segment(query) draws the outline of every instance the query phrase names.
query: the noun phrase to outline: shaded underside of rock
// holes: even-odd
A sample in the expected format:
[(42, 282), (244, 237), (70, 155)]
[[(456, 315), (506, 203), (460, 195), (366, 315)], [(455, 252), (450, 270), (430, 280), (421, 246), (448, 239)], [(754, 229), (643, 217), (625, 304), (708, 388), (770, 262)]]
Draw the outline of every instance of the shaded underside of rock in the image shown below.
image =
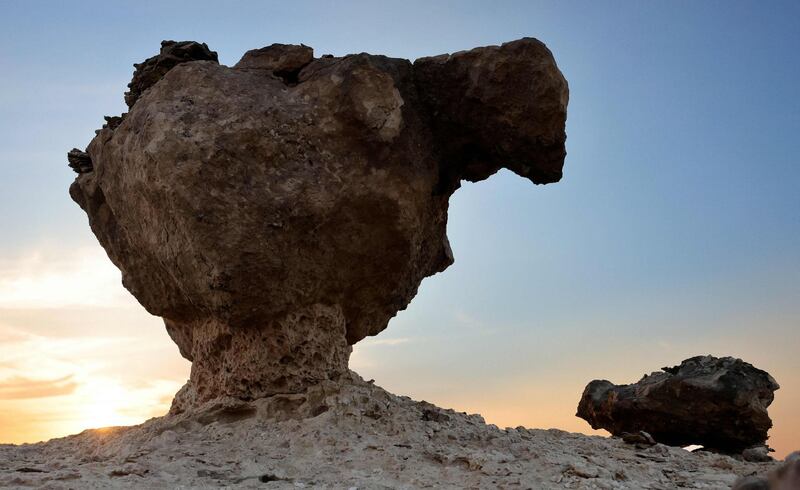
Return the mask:
[(180, 398), (187, 406), (222, 394), (250, 398), (300, 390), (309, 383), (335, 377), (346, 370), (349, 345), (383, 330), (394, 315), (410, 303), (422, 279), (445, 269), (454, 261), (446, 235), (448, 200), (462, 179), (481, 180), (506, 167), (538, 184), (559, 180), (564, 158), (567, 84), (546, 46), (533, 38), (412, 62), (370, 54), (315, 58), (308, 46), (274, 45), (248, 52), (234, 67), (221, 66), (205, 45), (189, 42), (164, 44), (161, 54), (138, 66), (131, 87), (131, 111), (101, 129), (85, 151), (92, 170), (79, 175), (69, 190), (73, 199), (87, 212), (92, 230), (122, 274), (124, 285), (150, 313), (163, 317), (170, 335), (193, 366), (191, 382)]
[(657, 442), (678, 446), (701, 445), (709, 449), (732, 453), (738, 453), (750, 447), (766, 443), (768, 430), (773, 426), (766, 410), (774, 398), (774, 391), (780, 387), (769, 374), (739, 359), (728, 357), (698, 356), (684, 361), (679, 365), (644, 377), (635, 384), (617, 385), (605, 380), (593, 380), (584, 390), (576, 415), (586, 420), (596, 429), (606, 429), (614, 435), (646, 430)]

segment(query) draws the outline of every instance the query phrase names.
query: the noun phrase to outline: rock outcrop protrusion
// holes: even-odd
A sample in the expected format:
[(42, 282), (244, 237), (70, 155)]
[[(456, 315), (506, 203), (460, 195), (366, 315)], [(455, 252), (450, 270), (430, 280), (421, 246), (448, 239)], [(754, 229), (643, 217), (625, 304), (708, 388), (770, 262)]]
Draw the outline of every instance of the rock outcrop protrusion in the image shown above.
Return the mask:
[(134, 64), (135, 70), (132, 80), (128, 85), (130, 91), (125, 93), (125, 101), (129, 108), (133, 106), (140, 96), (149, 88), (160, 80), (166, 73), (179, 64), (199, 60), (218, 62), (217, 53), (209, 50), (206, 44), (189, 41), (178, 42), (172, 41), (162, 41), (159, 55), (149, 58), (140, 64)]
[(205, 44), (164, 42), (160, 54), (138, 65), (126, 99), (131, 111), (102, 128), (86, 149), (93, 169), (80, 174), (70, 189), (71, 197), (87, 212), (92, 229), (123, 277), (123, 284), (154, 315), (162, 316), (182, 355), (193, 362), (191, 379), (176, 399), (172, 410), (180, 411), (222, 395), (253, 399), (277, 393), (301, 392), (309, 385), (345, 374), (352, 343), (382, 331), (393, 316), (409, 304), (422, 280), (454, 262), (446, 234), (448, 199), (464, 179), (478, 182), (505, 167), (539, 185), (560, 180), (565, 155), (567, 84), (547, 47), (536, 39), (528, 39), (415, 61), (365, 54), (316, 58), (308, 46), (274, 45), (249, 52), (233, 67), (222, 66)]
[(605, 429), (615, 435), (646, 430), (659, 443), (677, 446), (701, 445), (708, 449), (729, 453), (736, 453), (765, 443), (772, 423), (767, 411), (779, 386), (769, 374), (741, 360), (729, 357), (698, 356), (683, 361), (680, 365), (647, 375), (635, 384), (617, 385), (605, 380), (595, 380), (588, 384), (584, 391), (578, 407), (577, 416), (587, 420), (594, 429)]

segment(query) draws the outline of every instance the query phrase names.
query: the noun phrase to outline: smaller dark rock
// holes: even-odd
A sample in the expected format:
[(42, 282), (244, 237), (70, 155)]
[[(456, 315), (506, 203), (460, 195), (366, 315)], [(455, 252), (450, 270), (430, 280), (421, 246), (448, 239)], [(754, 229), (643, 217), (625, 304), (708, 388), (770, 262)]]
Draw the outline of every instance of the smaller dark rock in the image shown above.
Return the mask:
[(772, 450), (767, 446), (763, 445), (760, 445), (745, 449), (742, 453), (742, 457), (745, 461), (752, 462), (769, 462), (774, 460), (769, 454)]
[(650, 434), (644, 431), (640, 431), (635, 433), (631, 433), (625, 432), (621, 434), (623, 441), (629, 444), (634, 444), (638, 446), (643, 446), (647, 447), (652, 446), (656, 444), (656, 442)]
[(103, 126), (103, 128), (107, 128), (113, 130), (117, 128), (122, 122), (126, 113), (125, 113), (120, 116), (104, 116), (104, 120), (107, 122)]
[(71, 149), (67, 155), (69, 166), (74, 171), (79, 174), (93, 172), (93, 164), (89, 154), (76, 148)]
[(697, 356), (684, 361), (679, 365), (645, 376), (635, 384), (616, 385), (606, 380), (593, 380), (584, 390), (576, 415), (586, 420), (596, 429), (604, 428), (617, 437), (625, 433), (648, 432), (656, 442), (676, 446), (702, 445), (706, 449), (735, 455), (754, 446), (763, 446), (772, 423), (767, 411), (779, 386), (769, 374), (741, 360), (730, 357)]

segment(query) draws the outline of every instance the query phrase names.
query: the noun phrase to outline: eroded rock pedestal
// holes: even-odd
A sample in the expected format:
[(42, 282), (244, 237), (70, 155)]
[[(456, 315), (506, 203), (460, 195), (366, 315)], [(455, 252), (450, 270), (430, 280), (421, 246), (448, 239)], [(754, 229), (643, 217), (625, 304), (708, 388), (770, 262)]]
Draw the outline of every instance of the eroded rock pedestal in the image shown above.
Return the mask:
[(123, 275), (123, 283), (151, 314), (162, 316), (182, 355), (193, 362), (191, 378), (172, 405), (174, 413), (224, 395), (245, 399), (302, 391), (310, 385), (345, 374), (351, 345), (384, 329), (391, 317), (408, 305), (422, 279), (448, 267), (453, 260), (446, 234), (448, 199), (463, 180), (482, 180), (504, 167), (538, 184), (559, 181), (565, 153), (565, 124), (568, 88), (548, 48), (533, 38), (414, 61), (364, 54), (316, 58), (308, 46), (274, 45), (247, 53), (234, 67), (224, 67), (204, 44), (164, 42), (160, 54), (138, 65), (126, 97), (131, 112), (110, 119), (84, 151), (72, 151), (70, 161), (79, 174), (69, 192), (88, 215), (93, 232)]
[(747, 448), (765, 444), (772, 423), (767, 411), (779, 386), (769, 374), (741, 360), (729, 357), (697, 356), (684, 361), (679, 365), (645, 376), (635, 384), (617, 385), (605, 380), (595, 380), (588, 384), (584, 391), (578, 407), (577, 416), (587, 420), (594, 429), (606, 429), (614, 435), (647, 431), (657, 442), (678, 446), (701, 445), (708, 449), (731, 453), (740, 453)]

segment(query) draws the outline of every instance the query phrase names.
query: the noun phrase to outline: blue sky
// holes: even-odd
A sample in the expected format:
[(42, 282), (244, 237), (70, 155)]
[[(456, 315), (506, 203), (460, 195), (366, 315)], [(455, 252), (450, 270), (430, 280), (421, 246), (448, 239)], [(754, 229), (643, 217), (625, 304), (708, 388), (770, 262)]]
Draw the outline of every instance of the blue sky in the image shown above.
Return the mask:
[[(105, 116), (124, 111), (123, 94), (134, 64), (157, 52), (161, 39), (202, 40), (219, 53), (221, 63), (234, 64), (246, 50), (277, 42), (310, 44), (318, 55), (367, 52), (411, 59), (533, 36), (548, 44), (570, 85), (566, 166), (562, 183), (537, 187), (505, 171), (480, 184), (466, 184), (452, 199), (449, 233), (457, 262), (449, 270), (425, 281), (416, 300), (381, 335), (358, 346), (353, 362), (358, 371), (391, 389), (461, 409), (480, 411), (491, 421), (589, 430), (573, 413), (583, 385), (595, 377), (631, 383), (644, 373), (701, 353), (740, 356), (773, 373), (782, 385), (774, 405), (775, 441), (800, 440), (800, 428), (788, 415), (800, 411), (800, 196), (800, 56), (800, 3), (794, 2), (219, 2), (0, 2), (0, 164), (4, 173), (0, 183), (0, 292), (5, 275), (67, 267), (75, 252), (98, 248), (82, 213), (66, 192), (73, 175), (66, 165), (65, 151), (86, 145)], [(33, 253), (39, 258), (34, 271), (17, 265)], [(48, 331), (46, 327), (16, 322), (15, 330)], [(0, 325), (14, 323), (0, 307)], [(148, 331), (161, 328), (143, 315)], [(92, 331), (114, 332), (113, 324)]]

